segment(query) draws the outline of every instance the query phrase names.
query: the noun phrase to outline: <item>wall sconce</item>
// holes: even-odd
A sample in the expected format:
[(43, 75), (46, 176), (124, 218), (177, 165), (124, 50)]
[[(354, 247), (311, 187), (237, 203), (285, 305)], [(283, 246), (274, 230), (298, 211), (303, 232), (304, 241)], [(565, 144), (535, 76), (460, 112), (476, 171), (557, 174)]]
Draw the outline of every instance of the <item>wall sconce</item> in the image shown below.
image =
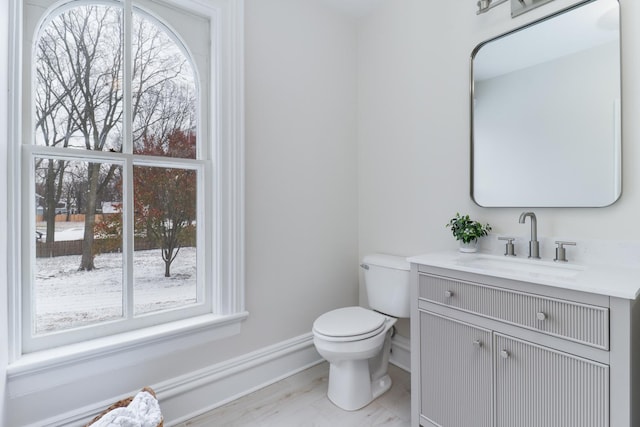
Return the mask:
[[(511, 16), (512, 18), (529, 11), (553, 0), (511, 0)], [(486, 12), (496, 6), (505, 2), (509, 0), (479, 0), (477, 3), (478, 9), (476, 13), (478, 15)]]
[(477, 2), (478, 10), (476, 13), (478, 15), (486, 12), (492, 8), (509, 0), (480, 0)]
[(553, 0), (511, 0), (511, 16), (512, 18), (536, 8)]

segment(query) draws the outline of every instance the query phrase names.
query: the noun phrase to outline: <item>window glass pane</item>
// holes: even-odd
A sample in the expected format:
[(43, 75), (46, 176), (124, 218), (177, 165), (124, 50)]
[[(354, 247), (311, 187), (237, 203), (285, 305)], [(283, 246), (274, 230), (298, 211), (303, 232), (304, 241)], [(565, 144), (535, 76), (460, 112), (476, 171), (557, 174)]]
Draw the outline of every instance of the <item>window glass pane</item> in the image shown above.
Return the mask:
[(24, 140), (33, 147), (21, 150), (21, 160), (33, 165), (17, 190), (22, 195), (20, 213), (24, 215), (22, 232), (27, 259), (22, 259), (22, 329), (23, 351), (30, 352), (211, 312), (212, 302), (207, 269), (201, 267), (205, 249), (217, 245), (198, 230), (196, 219), (216, 214), (203, 209), (211, 204), (202, 197), (214, 193), (212, 184), (204, 179), (212, 176), (209, 145), (208, 126), (211, 69), (219, 62), (210, 56), (210, 19), (152, 2), (133, 0), (125, 8), (121, 0), (46, 2), (51, 8), (25, 8), (26, 24), (42, 23), (32, 46), (24, 45), (25, 75), (32, 76), (31, 85), (25, 85), (24, 123), (31, 124)]
[(197, 205), (197, 172), (193, 170), (159, 167), (133, 166), (135, 212), (134, 293), (135, 314), (141, 314), (193, 304), (197, 301), (197, 243), (196, 211)]
[(122, 73), (123, 68), (122, 11), (117, 7), (97, 5), (83, 5), (66, 10), (53, 18), (42, 28), (35, 50), (34, 112), (35, 116), (35, 144), (48, 146), (69, 147), (101, 151), (121, 151), (123, 102)]
[(140, 154), (186, 158), (196, 158), (196, 149), (183, 150), (184, 147), (174, 147), (176, 134), (189, 135), (195, 144), (196, 134), (196, 84), (192, 65), (180, 47), (161, 24), (134, 13), (132, 38), (133, 48), (133, 77), (132, 100), (134, 153)]
[(115, 183), (121, 174), (121, 169), (118, 165), (59, 159), (35, 158), (35, 220), (36, 228), (33, 233), (36, 240), (35, 269), (32, 298), (35, 316), (35, 333), (39, 334), (63, 330), (115, 319), (123, 317), (123, 297), (122, 216), (117, 207), (122, 199), (121, 190)]

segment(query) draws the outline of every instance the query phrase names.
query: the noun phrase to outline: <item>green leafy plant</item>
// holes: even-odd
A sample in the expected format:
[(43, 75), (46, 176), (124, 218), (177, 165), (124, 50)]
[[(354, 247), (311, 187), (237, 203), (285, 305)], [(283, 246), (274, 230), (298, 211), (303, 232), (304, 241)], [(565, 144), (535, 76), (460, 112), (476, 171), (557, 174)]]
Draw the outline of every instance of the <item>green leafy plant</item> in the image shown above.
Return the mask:
[(456, 212), (456, 216), (450, 220), (446, 227), (451, 227), (452, 234), (457, 240), (461, 240), (465, 243), (469, 243), (479, 238), (487, 235), (491, 230), (491, 226), (488, 224), (482, 224), (479, 222), (470, 219), (469, 215), (462, 216)]

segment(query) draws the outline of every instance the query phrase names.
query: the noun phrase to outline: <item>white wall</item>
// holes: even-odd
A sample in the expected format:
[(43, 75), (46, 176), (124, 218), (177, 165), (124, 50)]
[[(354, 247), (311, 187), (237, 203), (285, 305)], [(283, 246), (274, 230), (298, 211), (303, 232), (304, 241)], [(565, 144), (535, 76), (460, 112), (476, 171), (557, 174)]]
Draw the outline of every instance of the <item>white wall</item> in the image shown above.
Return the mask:
[[(250, 316), (242, 325), (241, 333), (230, 338), (208, 342), (187, 350), (176, 349), (170, 354), (141, 363), (131, 360), (123, 369), (98, 375), (88, 372), (83, 380), (12, 399), (7, 408), (12, 420), (21, 425), (128, 393), (146, 384), (153, 385), (224, 362), (308, 333), (315, 317), (331, 309), (358, 302), (356, 106), (356, 29), (354, 20), (337, 12), (321, 0), (245, 0), (246, 136), (246, 307)], [(3, 245), (0, 250), (2, 281), (0, 292), (0, 399), (4, 389), (6, 358), (6, 259)], [(6, 52), (0, 48), (0, 84), (6, 83)], [(6, 99), (3, 91), (0, 108), (1, 120), (6, 120)], [(203, 405), (217, 403), (201, 392), (196, 395)], [(0, 29), (6, 28), (6, 14), (0, 10)], [(6, 185), (0, 185), (0, 197), (5, 200)], [(0, 227), (6, 227), (6, 215), (0, 215)], [(6, 44), (6, 31), (2, 30), (0, 42)], [(185, 409), (169, 407), (171, 413)], [(0, 129), (5, 130), (4, 122), (0, 121)], [(4, 134), (0, 143), (7, 144)]]
[[(408, 255), (455, 247), (455, 242), (445, 224), (456, 212), (467, 213), (482, 221), (493, 224), (493, 235), (527, 236), (530, 226), (518, 224), (519, 208), (480, 208), (473, 203), (469, 195), (469, 60), (471, 52), (478, 43), (577, 2), (568, 0), (558, 0), (511, 20), (508, 2), (482, 15), (476, 15), (475, 1), (385, 0), (382, 5), (360, 22), (359, 35), (358, 159), (359, 209), (359, 254), (378, 251)], [(609, 239), (640, 240), (640, 228), (629, 224), (636, 224), (640, 202), (640, 146), (636, 143), (640, 138), (640, 89), (640, 29), (636, 24), (640, 19), (640, 3), (632, 0), (621, 0), (622, 15), (623, 135), (623, 191), (621, 199), (611, 207), (593, 209), (536, 209), (540, 236), (564, 236), (579, 242), (583, 239)], [(548, 259), (553, 257), (553, 246), (543, 245), (541, 254)], [(401, 334), (409, 334), (406, 326)]]
[(356, 77), (356, 32), (353, 20), (326, 6), (323, 0), (245, 0), (246, 182), (246, 308), (250, 314), (239, 336), (203, 347), (210, 362), (224, 360), (310, 331), (314, 319), (330, 309), (358, 302), (357, 209), (355, 85)]
[(356, 131), (356, 29), (353, 21), (330, 8), (321, 0), (247, 0), (246, 7), (246, 156), (247, 306), (251, 316), (240, 339), (255, 346), (309, 331), (315, 318), (328, 309), (356, 303), (358, 297)]
[[(508, 2), (477, 17), (474, 2), (426, 2), (422, 0), (388, 0), (361, 24), (359, 38), (359, 90), (358, 109), (359, 209), (360, 253), (383, 251), (408, 255), (455, 247), (455, 242), (444, 225), (457, 212), (467, 212), (482, 221), (489, 221), (494, 227), (493, 235), (507, 234), (526, 235), (529, 227), (517, 223), (521, 208), (479, 208), (469, 197), (469, 59), (472, 50), (479, 42), (577, 2), (558, 0), (514, 19), (510, 18)], [(635, 220), (640, 200), (640, 148), (636, 142), (640, 136), (640, 122), (634, 118), (640, 116), (640, 29), (634, 24), (640, 17), (640, 3), (629, 0), (621, 0), (622, 15), (623, 135), (623, 195), (612, 207), (565, 209), (550, 208), (536, 209), (540, 235), (566, 235), (577, 239), (606, 239), (639, 240), (640, 228), (622, 225)]]

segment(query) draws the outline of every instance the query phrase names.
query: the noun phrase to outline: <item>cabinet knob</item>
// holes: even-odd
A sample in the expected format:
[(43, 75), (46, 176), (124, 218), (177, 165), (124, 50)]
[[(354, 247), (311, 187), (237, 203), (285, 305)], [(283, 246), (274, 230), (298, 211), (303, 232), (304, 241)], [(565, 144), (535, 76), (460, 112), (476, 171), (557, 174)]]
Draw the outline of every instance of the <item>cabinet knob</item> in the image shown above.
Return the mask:
[(506, 350), (502, 350), (500, 353), (500, 356), (504, 359), (506, 359), (510, 357), (510, 353)]
[(446, 298), (450, 298), (453, 297), (454, 293), (451, 291), (448, 290), (444, 292), (444, 294)]
[(547, 319), (547, 315), (543, 312), (539, 312), (536, 314), (536, 318), (540, 321), (543, 321)]
[(483, 345), (481, 341), (479, 340), (474, 340), (473, 342), (473, 346), (477, 348), (481, 348)]

